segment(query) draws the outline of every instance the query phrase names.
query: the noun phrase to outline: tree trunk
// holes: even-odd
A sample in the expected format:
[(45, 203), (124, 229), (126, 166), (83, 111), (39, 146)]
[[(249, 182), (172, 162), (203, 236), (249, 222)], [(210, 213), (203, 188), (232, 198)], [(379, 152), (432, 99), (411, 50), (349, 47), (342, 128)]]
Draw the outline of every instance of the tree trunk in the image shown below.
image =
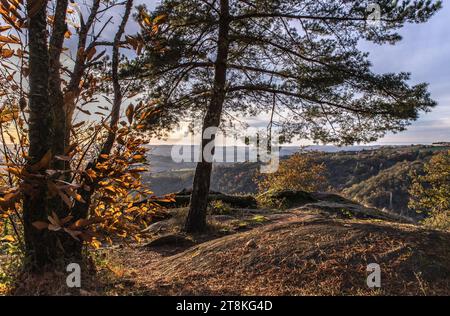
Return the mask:
[[(52, 144), (52, 114), (49, 101), (48, 86), (49, 59), (47, 47), (47, 29), (46, 12), (47, 1), (42, 1), (40, 9), (33, 8), (33, 1), (27, 1), (27, 11), (35, 13), (29, 17), (29, 38), (30, 68), (29, 83), (30, 87), (29, 98), (29, 106), (30, 110), (29, 119), (29, 167), (37, 163), (51, 150)], [(47, 186), (45, 182), (29, 178), (25, 183), (27, 189), (24, 198), (23, 212), (25, 245), (28, 265), (34, 271), (50, 264), (54, 254), (54, 243), (49, 232), (38, 230), (31, 224), (36, 221), (47, 221), (48, 210), (47, 205)]]
[[(203, 122), (202, 137), (208, 128), (216, 128), (220, 125), (222, 110), (226, 92), (225, 89), (227, 73), (227, 63), (229, 48), (229, 0), (220, 0), (220, 7), (219, 30), (217, 56), (215, 64), (215, 73), (213, 94)], [(204, 231), (207, 227), (206, 222), (206, 216), (211, 177), (212, 165), (212, 161), (206, 161), (203, 152), (206, 146), (210, 141), (214, 143), (215, 139), (215, 132), (209, 140), (202, 138), (201, 151), (202, 149), (202, 161), (197, 164), (193, 185), (189, 211), (185, 226), (185, 230), (191, 233)], [(212, 150), (214, 154), (214, 146)]]
[[(53, 137), (52, 138), (52, 154), (62, 156), (66, 155), (66, 149), (68, 146), (66, 134), (66, 115), (64, 99), (64, 95), (62, 90), (61, 69), (61, 55), (63, 48), (65, 36), (67, 29), (66, 19), (68, 4), (69, 0), (58, 0), (56, 6), (53, 21), (53, 27), (51, 37), (49, 43), (49, 101), (52, 112)], [(71, 262), (81, 260), (82, 254), (82, 244), (67, 233), (61, 233), (57, 235), (59, 249), (64, 252), (65, 261)], [(48, 200), (48, 209), (55, 212), (59, 218), (64, 218), (70, 215), (70, 209), (62, 200), (60, 196), (56, 195)], [(62, 160), (52, 159), (51, 169), (55, 170), (64, 171), (70, 170), (70, 164)], [(67, 173), (60, 176), (61, 180), (70, 181), (70, 174)]]
[[(66, 14), (68, 6), (68, 0), (58, 0), (56, 6), (53, 27), (49, 48), (49, 99), (53, 117), (53, 127), (54, 133), (53, 138), (52, 153), (55, 155), (65, 155), (66, 139), (65, 134), (66, 125), (64, 103), (64, 97), (61, 86), (61, 82), (62, 82), (60, 74), (61, 66), (60, 59), (63, 47), (65, 36), (67, 30), (66, 19)], [(56, 170), (62, 170), (67, 168), (67, 165), (64, 161), (55, 159), (53, 162), (52, 168)]]
[[(48, 155), (63, 155), (65, 138), (64, 131), (64, 103), (61, 89), (60, 66), (59, 60), (66, 30), (65, 19), (68, 0), (62, 0), (57, 3), (56, 13), (50, 47), (47, 46), (47, 1), (40, 2), (28, 1), (27, 8), (29, 15), (29, 60), (30, 68), (29, 83), (30, 87), (29, 98), (29, 106), (30, 110), (29, 119), (29, 162), (27, 166), (29, 173), (45, 175), (46, 170), (49, 166), (40, 166), (40, 170), (36, 170), (36, 164)], [(47, 230), (38, 230), (32, 224), (37, 221), (48, 222), (48, 215), (54, 212), (61, 218), (68, 215), (69, 210), (58, 197), (50, 197), (47, 190), (47, 183), (45, 177), (37, 177), (32, 175), (26, 179), (24, 184), (25, 188), (23, 208), (24, 231), (27, 268), (33, 271), (41, 271), (47, 269), (63, 268), (68, 262), (79, 262), (81, 258), (81, 250), (80, 243), (64, 232), (55, 232)], [(64, 163), (53, 159), (50, 168), (55, 169), (65, 169)]]

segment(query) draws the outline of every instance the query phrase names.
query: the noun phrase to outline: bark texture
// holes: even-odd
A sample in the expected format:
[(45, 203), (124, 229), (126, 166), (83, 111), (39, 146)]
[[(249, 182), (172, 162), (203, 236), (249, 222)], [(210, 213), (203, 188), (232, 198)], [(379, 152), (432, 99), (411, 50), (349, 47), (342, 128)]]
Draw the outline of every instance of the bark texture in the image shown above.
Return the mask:
[[(29, 107), (30, 111), (29, 118), (29, 164), (27, 168), (33, 173), (43, 172), (43, 170), (32, 170), (52, 148), (52, 113), (49, 98), (48, 76), (49, 72), (49, 58), (47, 44), (47, 1), (40, 1), (38, 9), (33, 1), (27, 1), (27, 9), (30, 13), (29, 20), (29, 62), (30, 66), (29, 85)], [(27, 258), (30, 269), (35, 270), (51, 264), (55, 252), (54, 241), (51, 235), (47, 230), (39, 231), (31, 224), (36, 221), (46, 221), (48, 213), (47, 196), (47, 184), (37, 177), (28, 177), (24, 184), (25, 188), (23, 212), (25, 245)]]
[[(204, 120), (202, 129), (203, 135), (205, 131), (210, 128), (217, 128), (220, 124), (224, 100), (226, 93), (227, 63), (229, 48), (229, 25), (230, 21), (229, 6), (229, 0), (220, 0), (220, 7), (218, 45), (217, 56), (215, 64), (215, 74), (213, 92)], [(206, 229), (206, 216), (212, 168), (212, 162), (206, 160), (203, 154), (202, 159), (197, 165), (193, 185), (188, 216), (185, 225), (185, 230), (190, 233), (201, 232)], [(210, 140), (202, 138), (202, 143), (201, 148), (203, 153), (206, 146), (210, 141), (215, 142), (215, 132)], [(214, 146), (212, 151), (214, 152)]]

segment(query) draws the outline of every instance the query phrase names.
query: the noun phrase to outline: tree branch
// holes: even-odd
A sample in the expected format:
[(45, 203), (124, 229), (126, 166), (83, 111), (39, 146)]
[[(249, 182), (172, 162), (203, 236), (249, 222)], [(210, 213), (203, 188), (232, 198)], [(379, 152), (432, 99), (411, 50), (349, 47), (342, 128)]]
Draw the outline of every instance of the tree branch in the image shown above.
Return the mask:
[(110, 130), (108, 133), (107, 139), (102, 148), (101, 153), (104, 154), (110, 154), (116, 136), (116, 132), (117, 126), (120, 116), (120, 110), (123, 99), (123, 97), (119, 80), (119, 76), (118, 71), (120, 59), (120, 46), (119, 44), (123, 35), (130, 16), (133, 5), (133, 0), (128, 0), (126, 4), (125, 13), (121, 23), (117, 32), (115, 36), (112, 57), (112, 78), (114, 94), (114, 99), (112, 108), (111, 113)]
[[(310, 20), (333, 21), (349, 21), (366, 22), (368, 18), (364, 17), (349, 17), (327, 16), (301, 15), (293, 14), (288, 14), (272, 12), (273, 13), (252, 13), (239, 15), (231, 17), (231, 21), (237, 21), (246, 19), (257, 18), (281, 18)], [(383, 22), (388, 22), (392, 23), (399, 22), (399, 20), (381, 19), (379, 20)]]
[(359, 113), (375, 115), (388, 115), (388, 112), (380, 112), (358, 108), (354, 108), (344, 105), (328, 101), (319, 100), (313, 97), (299, 93), (295, 92), (278, 89), (272, 87), (260, 85), (241, 85), (239, 86), (229, 87), (227, 91), (229, 92), (242, 91), (255, 91), (264, 92), (294, 97), (308, 101), (313, 103), (331, 106), (337, 108), (343, 109), (355, 113)]

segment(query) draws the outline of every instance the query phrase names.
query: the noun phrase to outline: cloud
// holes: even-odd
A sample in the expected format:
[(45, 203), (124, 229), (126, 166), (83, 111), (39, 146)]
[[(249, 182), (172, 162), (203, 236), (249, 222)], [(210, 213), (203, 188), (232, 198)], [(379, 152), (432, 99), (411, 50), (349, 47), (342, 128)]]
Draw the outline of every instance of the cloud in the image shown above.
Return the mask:
[(424, 114), (405, 132), (395, 135), (390, 134), (379, 142), (404, 143), (430, 143), (441, 140), (450, 141), (450, 64), (448, 60), (450, 53), (450, 32), (448, 32), (448, 22), (450, 18), (450, 6), (444, 5), (443, 9), (434, 16), (431, 20), (424, 24), (407, 25), (400, 32), (404, 39), (394, 46), (382, 46), (365, 43), (361, 43), (361, 48), (370, 53), (369, 57), (373, 64), (374, 72), (398, 72), (403, 71), (411, 73), (411, 83), (415, 84), (427, 81), (433, 99), (438, 102), (438, 106), (430, 113)]

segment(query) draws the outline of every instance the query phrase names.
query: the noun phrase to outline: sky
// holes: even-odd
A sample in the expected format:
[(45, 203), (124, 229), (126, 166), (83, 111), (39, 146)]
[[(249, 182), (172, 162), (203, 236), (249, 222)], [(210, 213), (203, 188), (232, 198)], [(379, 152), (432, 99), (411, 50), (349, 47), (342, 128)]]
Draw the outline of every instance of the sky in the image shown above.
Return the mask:
[[(427, 144), (440, 141), (450, 141), (450, 29), (449, 25), (450, 17), (450, 1), (444, 1), (444, 7), (425, 24), (408, 24), (399, 32), (404, 39), (395, 45), (378, 45), (361, 41), (360, 46), (363, 51), (369, 52), (369, 59), (372, 63), (374, 72), (378, 73), (395, 72), (411, 72), (411, 85), (424, 82), (428, 83), (432, 98), (437, 101), (438, 105), (431, 113), (423, 113), (417, 121), (412, 123), (407, 131), (395, 135), (390, 134), (373, 144), (381, 145), (406, 144)], [(183, 129), (173, 132), (166, 141), (156, 140), (152, 143), (186, 143)], [(140, 0), (136, 3), (146, 3), (151, 10), (158, 1), (154, 0)], [(254, 125), (264, 125), (263, 118), (254, 118), (247, 120)], [(128, 28), (128, 33), (134, 33), (138, 27), (132, 21)], [(309, 144), (304, 141), (299, 141), (298, 144)], [(113, 36), (112, 32), (104, 37)], [(120, 11), (113, 14), (120, 15)]]
[(400, 32), (404, 39), (394, 46), (386, 45), (380, 46), (361, 42), (361, 48), (370, 53), (369, 59), (373, 62), (374, 72), (395, 72), (406, 71), (411, 73), (411, 84), (427, 82), (433, 99), (438, 102), (438, 106), (430, 113), (424, 114), (406, 131), (396, 135), (389, 135), (377, 142), (379, 144), (395, 144), (428, 143), (439, 141), (450, 141), (450, 29), (449, 25), (450, 17), (450, 1), (444, 1), (444, 8), (424, 24), (407, 25)]

